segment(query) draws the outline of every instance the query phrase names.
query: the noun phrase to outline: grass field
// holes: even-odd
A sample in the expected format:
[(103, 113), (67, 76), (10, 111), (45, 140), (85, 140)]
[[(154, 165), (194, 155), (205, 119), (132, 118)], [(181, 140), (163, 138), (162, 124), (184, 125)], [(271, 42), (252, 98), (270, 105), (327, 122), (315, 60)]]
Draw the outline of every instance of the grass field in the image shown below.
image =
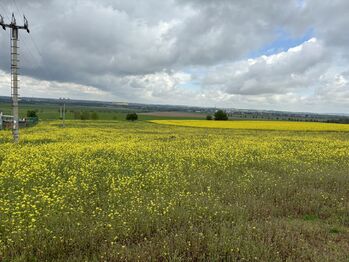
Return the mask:
[(0, 132), (0, 261), (199, 261), (349, 261), (349, 132), (308, 131), (274, 130), (234, 129), (201, 128), (166, 125), (140, 121), (132, 123), (122, 121), (68, 121), (66, 129), (59, 128), (59, 122), (48, 121), (31, 128), (21, 130), (21, 143), (15, 147), (11, 142), (11, 134), (7, 131)]
[[(85, 113), (89, 114), (91, 120), (91, 114), (93, 113), (97, 114), (98, 120), (114, 120), (121, 121), (125, 120), (127, 114), (134, 111), (132, 109), (100, 107), (82, 106), (67, 104), (66, 109), (66, 119), (73, 120), (80, 119), (81, 114)], [(38, 117), (42, 120), (58, 120), (60, 116), (60, 111), (59, 113), (60, 105), (58, 104), (48, 104), (43, 103), (39, 104), (20, 104), (20, 117), (22, 118), (26, 117), (27, 111), (30, 110), (36, 110)], [(138, 118), (143, 121), (150, 120), (165, 120), (172, 119), (176, 120), (181, 119), (189, 120), (201, 118), (204, 118), (205, 116), (199, 114), (191, 113), (159, 112), (149, 113), (142, 113), (138, 112)], [(12, 108), (11, 104), (7, 103), (0, 103), (0, 112), (10, 115), (12, 114)]]

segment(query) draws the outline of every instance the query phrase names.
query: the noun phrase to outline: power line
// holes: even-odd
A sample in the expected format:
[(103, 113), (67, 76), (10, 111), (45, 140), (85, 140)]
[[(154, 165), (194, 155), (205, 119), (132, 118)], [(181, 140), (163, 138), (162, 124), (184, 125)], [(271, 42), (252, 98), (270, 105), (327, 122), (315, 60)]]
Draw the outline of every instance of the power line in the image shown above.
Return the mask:
[[(26, 50), (35, 61), (36, 59), (38, 66), (39, 64), (37, 58), (35, 57), (30, 49), (30, 48), (25, 45), (23, 45), (24, 49), (26, 49)], [(1, 2), (0, 3), (0, 8), (4, 11), (4, 15), (6, 16), (8, 20), (11, 20), (7, 13), (8, 8), (5, 8)], [(20, 15), (21, 13), (17, 4), (15, 1), (16, 0), (13, 0), (13, 4), (14, 3), (16, 8), (19, 13)], [(25, 55), (23, 55), (24, 61), (28, 62), (29, 65), (29, 61), (26, 59)]]
[(1, 5), (0, 6), (2, 10), (3, 10), (5, 15), (8, 20), (10, 20), (9, 15), (8, 17), (7, 12), (5, 8), (3, 7), (1, 1), (0, 3)]
[[(36, 50), (41, 57), (42, 59), (43, 57), (43, 56), (35, 40), (32, 35), (33, 34), (29, 34), (29, 36)], [(18, 6), (16, 2), (16, 0), (12, 0), (16, 7), (17, 11), (21, 13), (20, 10), (21, 10)]]
[(25, 15), (24, 14), (24, 13), (20, 11), (20, 10), (15, 0), (12, 0), (12, 1), (16, 8), (19, 14)]
[(32, 44), (33, 43), (35, 48), (40, 56), (43, 57), (42, 53), (41, 52), (38, 47), (38, 45), (37, 45), (35, 40), (34, 39), (31, 34), (29, 35), (31, 40), (32, 40)]
[[(35, 61), (36, 67), (37, 68), (42, 68), (46, 74), (47, 76), (51, 76), (50, 72), (44, 67), (46, 66), (42, 66), (42, 62), (44, 57), (38, 46), (38, 45), (35, 40), (31, 34), (29, 34), (29, 41), (31, 42), (31, 45), (23, 45), (24, 48), (26, 52), (24, 53), (29, 55), (31, 58), (26, 59), (26, 55), (23, 56), (25, 62), (28, 62), (26, 63), (31, 64), (32, 61)], [(12, 0), (12, 7), (16, 9), (19, 13), (23, 15), (22, 9), (19, 6), (16, 1), (17, 0)], [(34, 55), (33, 51), (31, 50), (34, 49), (30, 46), (34, 46), (34, 48), (36, 51), (37, 55)], [(1, 6), (2, 8), (5, 12), (6, 17), (9, 18), (6, 11), (4, 7)], [(25, 39), (28, 39), (28, 38), (25, 37)], [(31, 62), (29, 61), (28, 60), (31, 60)]]
[[(21, 13), (15, 0), (13, 0), (13, 4), (14, 3), (17, 10), (20, 15)], [(22, 14), (23, 14), (23, 13), (22, 12)]]
[[(19, 14), (25, 15), (24, 14), (17, 4), (16, 0), (12, 0), (13, 3)], [(30, 47), (28, 47), (28, 50), (27, 47), (28, 46), (24, 45), (24, 48), (26, 48), (30, 55), (31, 55), (33, 59), (37, 60), (37, 59), (33, 54), (30, 49)], [(40, 52), (37, 53), (41, 56), (43, 56), (40, 53)], [(32, 37), (30, 33), (29, 35), (32, 40)], [(40, 63), (37, 64), (40, 65)], [(39, 62), (38, 60), (37, 62)]]
[[(33, 51), (32, 53), (30, 46), (26, 45), (25, 42), (21, 42), (23, 43), (22, 45), (25, 51), (26, 52), (22, 53), (21, 60), (22, 60), (27, 64), (29, 65), (33, 63), (31, 62), (35, 60), (36, 67), (38, 67), (40, 66), (40, 62), (37, 56), (33, 55)], [(1, 4), (1, 9), (5, 11), (5, 16), (10, 20), (4, 7)], [(31, 58), (27, 57), (27, 54), (29, 54)], [(17, 6), (17, 11), (19, 11), (18, 8)]]
[[(42, 61), (44, 57), (38, 46), (38, 45), (32, 35), (33, 34), (29, 34), (29, 38), (32, 43), (32, 44), (36, 50), (37, 53), (41, 58)], [(37, 61), (39, 68), (41, 64), (40, 61), (41, 60), (38, 60), (37, 56), (33, 55), (32, 50), (31, 52), (29, 45), (28, 47), (29, 53), (32, 57), (34, 59)], [(16, 0), (12, 0), (12, 1), (16, 8), (18, 12), (23, 14), (23, 13), (21, 9), (17, 3)], [(44, 66), (42, 67), (47, 74), (48, 72)]]
[[(54, 79), (54, 78), (51, 73), (41, 62), (42, 60), (44, 63), (44, 56), (41, 51), (35, 39), (32, 34), (29, 34), (29, 38), (32, 43), (32, 44), (34, 47), (34, 48), (41, 59), (41, 61), (39, 60), (37, 56), (34, 56), (32, 51), (29, 49), (31, 49), (29, 45), (27, 46), (25, 46), (25, 48), (28, 47), (29, 54), (37, 61), (38, 67), (39, 67), (45, 72), (46, 76), (52, 79)], [(16, 8), (19, 13), (21, 13), (22, 9), (20, 7), (17, 3), (16, 0), (12, 0), (12, 1)]]

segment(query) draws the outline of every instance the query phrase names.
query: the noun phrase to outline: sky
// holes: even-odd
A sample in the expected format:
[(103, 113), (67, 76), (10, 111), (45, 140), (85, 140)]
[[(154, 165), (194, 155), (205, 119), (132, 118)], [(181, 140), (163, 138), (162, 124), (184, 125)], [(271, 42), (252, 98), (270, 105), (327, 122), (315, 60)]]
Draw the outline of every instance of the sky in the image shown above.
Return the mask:
[[(133, 0), (0, 0), (0, 13), (8, 23), (13, 11), (17, 19), (17, 24), (23, 23), (23, 12), (29, 20), (30, 34), (20, 31), (20, 95), (28, 97), (67, 98), (76, 99), (217, 107), (295, 111), (326, 113), (349, 113), (349, 36), (347, 29), (349, 22), (349, 1), (345, 0), (151, 0), (144, 1)], [(10, 96), (10, 33), (1, 29), (0, 34), (0, 96)]]

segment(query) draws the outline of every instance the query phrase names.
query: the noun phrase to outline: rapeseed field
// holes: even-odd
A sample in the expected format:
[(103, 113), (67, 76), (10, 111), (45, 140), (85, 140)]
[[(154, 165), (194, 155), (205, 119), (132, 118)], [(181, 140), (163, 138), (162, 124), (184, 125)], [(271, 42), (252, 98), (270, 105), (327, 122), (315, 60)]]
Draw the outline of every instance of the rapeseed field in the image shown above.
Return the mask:
[[(0, 132), (0, 261), (223, 261), (349, 261), (349, 126), (305, 123), (260, 122), (256, 131), (250, 122), (218, 123), (213, 121), (159, 122), (84, 122), (70, 121), (64, 129), (60, 127), (58, 122), (43, 122), (33, 128), (21, 130), (21, 141), (19, 145), (12, 145), (10, 132)], [(192, 126), (211, 127), (216, 128), (197, 128)]]
[(215, 121), (189, 120), (153, 120), (150, 122), (161, 124), (183, 126), (193, 127), (214, 128), (234, 129), (251, 130), (273, 130), (296, 131), (345, 131), (349, 132), (349, 125), (347, 124), (326, 123), (316, 122), (303, 122), (281, 121), (240, 121)]

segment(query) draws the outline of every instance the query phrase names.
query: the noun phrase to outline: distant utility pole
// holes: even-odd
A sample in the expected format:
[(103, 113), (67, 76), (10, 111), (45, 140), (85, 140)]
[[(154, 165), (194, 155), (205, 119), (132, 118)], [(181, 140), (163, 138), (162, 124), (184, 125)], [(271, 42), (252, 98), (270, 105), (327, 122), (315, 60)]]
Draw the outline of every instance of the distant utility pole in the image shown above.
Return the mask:
[(60, 116), (62, 120), (62, 126), (64, 129), (65, 125), (65, 119), (66, 111), (65, 98), (60, 98), (61, 101), (62, 99), (62, 105), (60, 107)]
[(29, 33), (28, 21), (24, 15), (24, 26), (17, 26), (16, 21), (14, 14), (12, 14), (12, 20), (10, 24), (5, 24), (2, 16), (0, 14), (0, 25), (3, 29), (10, 28), (11, 30), (11, 93), (12, 99), (13, 121), (13, 134), (14, 142), (18, 144), (19, 138), (19, 95), (18, 88), (19, 90), (18, 71), (18, 65), (19, 61), (18, 56), (18, 41), (19, 29), (24, 29)]

